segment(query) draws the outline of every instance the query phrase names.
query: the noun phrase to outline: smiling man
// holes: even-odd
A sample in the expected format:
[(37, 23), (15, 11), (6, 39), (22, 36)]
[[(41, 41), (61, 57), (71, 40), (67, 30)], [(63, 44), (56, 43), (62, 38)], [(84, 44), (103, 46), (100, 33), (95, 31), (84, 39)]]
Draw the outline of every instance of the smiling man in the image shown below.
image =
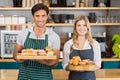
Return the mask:
[[(49, 11), (48, 7), (42, 4), (38, 3), (39, 4), (34, 5), (31, 10), (32, 14), (32, 19), (33, 17), (34, 23), (35, 25), (32, 27), (30, 27), (24, 30), (22, 30), (18, 37), (14, 53), (13, 55), (15, 60), (18, 62), (20, 62), (20, 66), (19, 71), (18, 80), (53, 80), (51, 69), (51, 66), (53, 66), (57, 64), (59, 59), (60, 45), (60, 38), (55, 32), (50, 29), (46, 27), (46, 22), (48, 18)], [(53, 60), (46, 60), (42, 59), (38, 60), (37, 59), (25, 60), (18, 59), (15, 57), (19, 54), (17, 53), (21, 53), (22, 50), (25, 49), (31, 48), (36, 49), (45, 49), (46, 46), (50, 46), (51, 47), (54, 54), (55, 55), (57, 56), (57, 59)]]

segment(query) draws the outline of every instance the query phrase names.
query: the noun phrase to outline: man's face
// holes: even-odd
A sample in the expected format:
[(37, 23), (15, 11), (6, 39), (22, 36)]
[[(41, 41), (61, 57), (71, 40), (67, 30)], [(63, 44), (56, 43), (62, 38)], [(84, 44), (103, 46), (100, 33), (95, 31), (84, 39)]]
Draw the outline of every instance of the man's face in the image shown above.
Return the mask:
[(34, 22), (37, 27), (41, 28), (45, 27), (46, 22), (48, 18), (48, 16), (45, 10), (40, 10), (36, 11), (32, 17), (33, 17)]

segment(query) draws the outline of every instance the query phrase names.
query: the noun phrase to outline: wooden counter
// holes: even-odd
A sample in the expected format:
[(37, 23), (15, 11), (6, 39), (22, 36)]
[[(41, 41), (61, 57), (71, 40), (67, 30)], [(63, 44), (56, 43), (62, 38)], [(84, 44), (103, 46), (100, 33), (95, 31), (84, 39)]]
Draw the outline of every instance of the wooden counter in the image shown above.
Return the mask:
[[(102, 58), (102, 61), (120, 61), (120, 59), (118, 58)], [(15, 60), (13, 59), (0, 59), (0, 62), (15, 62)], [(62, 60), (63, 59), (59, 59), (60, 63)]]
[(102, 58), (102, 61), (105, 61), (103, 62), (108, 61), (120, 61), (120, 59), (118, 58)]
[[(95, 72), (96, 74), (97, 79), (95, 80), (120, 80), (120, 69), (101, 69)], [(18, 70), (17, 69), (15, 70), (9, 70), (5, 69), (7, 70), (0, 70), (0, 80), (17, 80)], [(69, 72), (67, 72), (61, 69), (56, 70), (58, 69), (52, 71), (53, 73), (54, 80), (67, 80), (67, 79)]]
[(13, 59), (0, 59), (0, 62), (17, 62)]
[(97, 80), (120, 80), (120, 69), (103, 69), (96, 71), (96, 74)]
[[(120, 80), (120, 70), (118, 69), (101, 69), (95, 72), (96, 74), (97, 79), (95, 80)], [(66, 72), (62, 70), (53, 70), (54, 80), (69, 80), (67, 79), (68, 75), (69, 72)], [(59, 75), (59, 76), (58, 77), (58, 75)]]

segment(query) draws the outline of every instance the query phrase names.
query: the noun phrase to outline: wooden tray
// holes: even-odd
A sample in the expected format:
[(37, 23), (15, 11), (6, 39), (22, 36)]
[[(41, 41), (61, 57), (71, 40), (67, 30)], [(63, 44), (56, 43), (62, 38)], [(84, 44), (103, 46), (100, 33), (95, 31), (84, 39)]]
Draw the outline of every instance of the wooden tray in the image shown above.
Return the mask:
[(18, 54), (17, 59), (57, 59), (57, 56), (53, 55), (54, 56), (23, 56), (19, 55)]
[(71, 65), (69, 63), (68, 68), (70, 71), (90, 71), (94, 70), (95, 65), (94, 64), (92, 65), (93, 64), (89, 65), (81, 65), (77, 66)]

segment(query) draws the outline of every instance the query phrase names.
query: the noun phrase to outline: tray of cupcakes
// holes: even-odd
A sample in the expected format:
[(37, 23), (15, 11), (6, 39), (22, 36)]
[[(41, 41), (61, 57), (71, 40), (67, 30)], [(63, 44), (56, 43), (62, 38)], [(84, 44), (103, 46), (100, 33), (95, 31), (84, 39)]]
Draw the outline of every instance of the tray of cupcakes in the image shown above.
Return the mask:
[(21, 54), (20, 52), (18, 56), (17, 54), (17, 59), (57, 59), (57, 56), (55, 55), (54, 54), (51, 48), (51, 47), (48, 46), (44, 49), (46, 50), (40, 49), (35, 49), (29, 48), (31, 49), (27, 48), (29, 49), (23, 49)]
[(68, 65), (68, 69), (71, 71), (90, 71), (94, 70), (95, 66), (95, 65), (92, 61), (88, 59), (82, 60), (81, 59), (79, 56), (75, 56), (71, 59), (70, 60), (70, 61)]

